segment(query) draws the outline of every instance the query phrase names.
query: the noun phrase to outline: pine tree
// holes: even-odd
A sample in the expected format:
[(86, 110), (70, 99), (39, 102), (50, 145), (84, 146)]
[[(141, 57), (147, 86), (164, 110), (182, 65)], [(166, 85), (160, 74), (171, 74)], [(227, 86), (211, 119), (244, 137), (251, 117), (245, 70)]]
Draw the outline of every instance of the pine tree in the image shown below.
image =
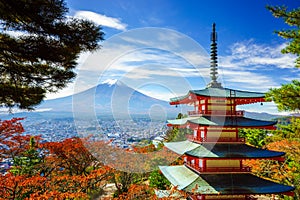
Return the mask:
[(270, 89), (268, 93), (266, 95), (266, 99), (274, 101), (277, 105), (277, 106), (280, 111), (287, 111), (300, 112), (300, 81), (296, 80), (293, 80), (292, 83), (284, 84), (279, 88), (274, 88)]
[(32, 176), (36, 174), (39, 171), (36, 166), (42, 162), (42, 157), (40, 156), (36, 146), (36, 141), (35, 143), (34, 137), (31, 137), (29, 143), (29, 149), (25, 151), (19, 156), (16, 157), (12, 160), (14, 160), (13, 164), (14, 164), (10, 170), (13, 174), (18, 175), (28, 175)]
[(271, 11), (273, 15), (277, 18), (282, 18), (286, 24), (294, 28), (293, 29), (276, 31), (277, 34), (282, 37), (290, 41), (287, 47), (282, 50), (282, 53), (289, 53), (294, 54), (298, 57), (296, 61), (296, 67), (300, 68), (300, 7), (297, 8), (290, 11), (287, 10), (287, 7), (283, 6), (267, 6), (267, 9)]
[(76, 76), (75, 72), (73, 71), (76, 66), (76, 61), (80, 53), (82, 52), (95, 50), (99, 48), (99, 41), (103, 40), (103, 33), (100, 27), (89, 21), (73, 18), (67, 16), (68, 8), (63, 0), (0, 0), (0, 75), (0, 105), (10, 107), (16, 106), (22, 109), (32, 109), (44, 99), (47, 92), (55, 92), (64, 87)]
[[(278, 35), (290, 41), (286, 48), (282, 49), (282, 53), (289, 53), (294, 54), (299, 57), (296, 60), (296, 67), (300, 68), (300, 7), (289, 11), (288, 12), (287, 7), (283, 6), (267, 6), (267, 9), (271, 11), (276, 18), (282, 18), (285, 23), (293, 27), (292, 29), (287, 30), (275, 31)], [(300, 82), (297, 80), (293, 80), (292, 83), (282, 85), (282, 88), (274, 88), (270, 89), (266, 96), (268, 100), (272, 100), (276, 103), (279, 110), (284, 111), (289, 111), (300, 112)]]

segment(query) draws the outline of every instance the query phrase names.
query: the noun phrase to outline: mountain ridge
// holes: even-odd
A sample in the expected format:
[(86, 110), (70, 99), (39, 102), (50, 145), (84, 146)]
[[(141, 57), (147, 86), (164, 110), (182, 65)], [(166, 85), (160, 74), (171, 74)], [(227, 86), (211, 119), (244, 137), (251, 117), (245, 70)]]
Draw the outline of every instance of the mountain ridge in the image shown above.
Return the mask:
[(51, 109), (50, 112), (79, 112), (81, 113), (94, 112), (97, 114), (141, 114), (149, 114), (151, 111), (151, 109), (157, 110), (161, 109), (164, 114), (172, 113), (173, 114), (181, 111), (170, 105), (167, 101), (160, 100), (146, 95), (138, 91), (137, 91), (120, 81), (114, 82), (105, 82), (81, 92), (76, 94), (54, 99), (49, 100), (45, 100), (42, 104), (37, 107), (37, 109)]

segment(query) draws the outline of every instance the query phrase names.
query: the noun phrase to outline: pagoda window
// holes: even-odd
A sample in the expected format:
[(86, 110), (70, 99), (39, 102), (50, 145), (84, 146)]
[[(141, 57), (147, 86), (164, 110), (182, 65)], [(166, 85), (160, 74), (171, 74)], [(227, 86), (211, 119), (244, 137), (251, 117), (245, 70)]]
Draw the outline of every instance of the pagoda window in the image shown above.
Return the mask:
[(204, 138), (205, 137), (205, 133), (202, 129), (200, 133), (201, 138)]
[(194, 130), (194, 138), (197, 138), (197, 130)]
[(204, 161), (201, 159), (199, 159), (199, 168), (203, 168), (204, 166)]
[(202, 111), (205, 111), (205, 105), (202, 105), (201, 108)]
[(191, 161), (191, 165), (194, 165), (195, 164), (195, 160), (193, 158)]

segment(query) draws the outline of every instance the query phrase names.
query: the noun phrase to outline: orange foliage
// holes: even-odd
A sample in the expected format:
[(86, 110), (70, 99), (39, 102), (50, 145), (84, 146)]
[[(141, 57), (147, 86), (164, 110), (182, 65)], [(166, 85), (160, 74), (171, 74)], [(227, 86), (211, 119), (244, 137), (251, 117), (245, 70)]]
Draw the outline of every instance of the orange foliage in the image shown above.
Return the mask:
[(295, 174), (299, 172), (299, 168), (296, 167), (300, 161), (300, 142), (294, 140), (292, 141), (287, 139), (279, 141), (273, 142), (267, 145), (268, 149), (276, 151), (281, 151), (286, 153), (284, 162), (280, 162), (275, 160), (248, 160), (244, 163), (252, 168), (252, 172), (257, 175), (283, 183), (290, 185), (296, 185), (300, 183), (296, 179)]
[[(138, 184), (134, 183), (133, 172), (145, 172), (156, 167), (159, 164), (168, 164), (177, 158), (178, 156), (164, 148), (156, 152), (155, 146), (151, 145), (144, 147), (133, 147), (133, 150), (124, 150), (110, 146), (108, 142), (101, 141), (93, 142), (89, 142), (89, 139), (72, 138), (59, 142), (51, 142), (39, 144), (39, 137), (35, 137), (37, 152), (42, 152), (43, 160), (36, 165), (37, 172), (33, 174), (16, 175), (9, 171), (4, 174), (0, 174), (0, 199), (88, 199), (95, 193), (99, 195), (106, 184), (111, 180), (115, 180), (116, 186), (120, 186), (120, 196), (116, 199), (157, 199), (152, 188), (145, 184)], [(22, 135), (24, 130), (19, 117), (11, 120), (0, 121), (0, 146), (5, 147), (0, 149), (1, 158), (13, 158), (17, 156), (26, 156), (25, 152), (30, 148), (29, 142), (31, 137), (30, 135)], [(113, 168), (120, 169), (124, 169), (125, 172), (113, 170)], [(110, 166), (103, 166), (108, 164)]]
[(138, 146), (133, 146), (133, 151), (136, 153), (145, 153), (154, 152), (156, 150), (155, 145), (151, 144), (146, 146), (140, 146), (142, 147)]
[(154, 190), (147, 185), (142, 184), (138, 185), (137, 184), (133, 184), (129, 187), (128, 191), (121, 194), (116, 198), (113, 199), (118, 200), (128, 200), (141, 199), (156, 200), (157, 198), (154, 193)]
[(59, 171), (64, 170), (64, 173), (69, 173), (67, 174), (74, 175), (87, 174), (89, 168), (95, 168), (101, 164), (95, 159), (84, 145), (82, 139), (78, 138), (70, 138), (60, 142), (49, 142), (42, 145), (42, 147), (48, 151), (47, 161), (46, 161), (49, 165), (47, 166), (50, 171), (54, 170)]
[[(37, 173), (31, 174), (17, 175), (8, 170), (5, 174), (0, 174), (0, 199), (84, 199), (88, 199), (92, 193), (100, 193), (103, 188), (111, 178), (112, 169), (106, 166), (102, 166), (97, 161), (83, 145), (83, 141), (78, 138), (73, 138), (58, 142), (51, 142), (43, 144), (37, 144), (36, 147), (43, 156), (43, 162), (37, 164)], [(16, 156), (26, 156), (25, 152), (30, 148), (29, 142), (31, 137), (22, 135), (24, 130), (18, 118), (10, 120), (0, 121), (0, 145), (6, 148), (1, 148), (1, 158), (12, 158)], [(37, 136), (35, 141), (40, 140)]]
[[(28, 149), (30, 138), (33, 136), (27, 135), (23, 135), (24, 129), (20, 121), (24, 119), (22, 118), (14, 118), (10, 120), (8, 120), (0, 121), (0, 161), (5, 158), (13, 158)], [(34, 137), (35, 141), (38, 142), (40, 138), (41, 137)]]

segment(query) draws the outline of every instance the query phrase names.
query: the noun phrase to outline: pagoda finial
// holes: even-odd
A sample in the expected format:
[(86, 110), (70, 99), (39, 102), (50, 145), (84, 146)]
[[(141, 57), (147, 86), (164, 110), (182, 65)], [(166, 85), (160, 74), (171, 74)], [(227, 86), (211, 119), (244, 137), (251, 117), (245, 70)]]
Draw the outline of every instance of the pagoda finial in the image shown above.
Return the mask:
[(218, 71), (217, 50), (217, 34), (215, 29), (216, 25), (217, 24), (213, 23), (213, 32), (211, 34), (211, 63), (210, 67), (211, 73), (210, 71), (211, 77), (211, 82), (206, 86), (209, 87), (218, 88), (222, 88), (221, 83), (217, 83), (218, 73), (217, 69)]

